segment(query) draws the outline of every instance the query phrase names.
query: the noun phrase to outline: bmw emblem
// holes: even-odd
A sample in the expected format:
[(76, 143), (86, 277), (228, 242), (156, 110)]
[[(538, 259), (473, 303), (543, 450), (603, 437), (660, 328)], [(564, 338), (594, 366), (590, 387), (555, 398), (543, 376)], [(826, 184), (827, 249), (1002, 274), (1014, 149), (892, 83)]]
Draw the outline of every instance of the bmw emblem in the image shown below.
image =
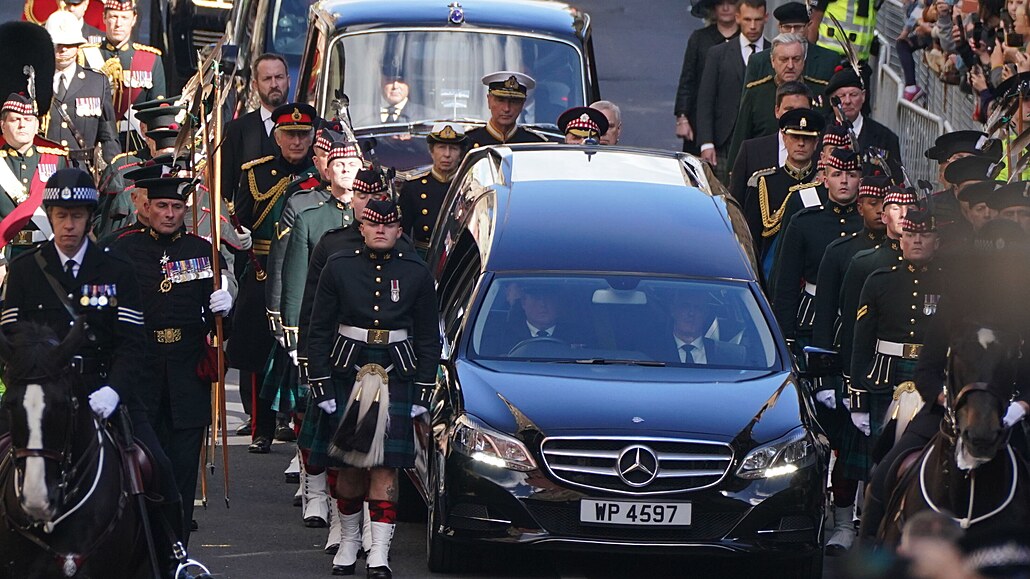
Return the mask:
[(659, 463), (656, 453), (648, 447), (643, 445), (631, 445), (621, 450), (616, 466), (617, 472), (620, 479), (629, 486), (638, 488), (647, 486), (657, 478), (659, 471)]
[(459, 25), (464, 22), (464, 12), (459, 2), (453, 2), (448, 6), (449, 10), (448, 21), (452, 24)]

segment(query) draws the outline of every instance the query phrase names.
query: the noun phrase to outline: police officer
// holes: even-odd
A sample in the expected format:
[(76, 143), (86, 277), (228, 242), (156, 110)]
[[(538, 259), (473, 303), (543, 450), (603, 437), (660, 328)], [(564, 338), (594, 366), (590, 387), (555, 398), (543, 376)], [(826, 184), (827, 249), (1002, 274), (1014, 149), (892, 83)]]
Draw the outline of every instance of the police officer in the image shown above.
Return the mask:
[(183, 539), (182, 508), (172, 474), (172, 467), (155, 433), (145, 405), (152, 397), (151, 383), (143, 378), (140, 362), (144, 355), (144, 316), (136, 273), (129, 261), (116, 253), (100, 248), (89, 239), (90, 213), (97, 207), (98, 193), (92, 180), (84, 171), (72, 168), (57, 171), (47, 181), (42, 203), (55, 232), (55, 238), (13, 260), (5, 289), (0, 326), (8, 332), (21, 321), (48, 325), (62, 338), (68, 333), (73, 316), (82, 318), (87, 339), (77, 352), (82, 358), (81, 371), (84, 384), (90, 391), (89, 406), (99, 419), (109, 419), (120, 405), (128, 411), (135, 438), (147, 447), (157, 469), (161, 488), (155, 490), (165, 499), (153, 509), (162, 515), (176, 536), (170, 540), (163, 535), (165, 526), (154, 521), (155, 544), (166, 558), (171, 556), (171, 541)]
[(467, 133), (472, 148), (489, 145), (512, 143), (529, 143), (547, 141), (542, 135), (517, 125), (517, 120), (525, 107), (528, 91), (534, 89), (536, 81), (528, 75), (519, 72), (499, 71), (482, 77), (482, 83), (488, 87), (487, 101), (491, 117), (485, 126), (475, 128)]
[[(290, 103), (278, 107), (273, 113), (273, 135), (279, 149), (277, 154), (256, 159), (243, 165), (240, 183), (234, 195), (234, 210), (242, 226), (252, 233), (253, 249), (260, 269), (249, 262), (242, 275), (239, 300), (233, 319), (234, 339), (229, 341), (228, 350), (231, 365), (241, 371), (241, 381), (249, 381), (260, 390), (264, 382), (264, 372), (275, 341), (268, 329), (265, 287), (267, 272), (267, 259), (280, 217), (286, 202), (286, 190), (294, 179), (312, 166), (311, 150), (317, 113), (312, 106), (301, 103)], [(259, 407), (251, 410), (257, 416), (254, 420), (253, 442), (248, 450), (253, 453), (269, 453), (276, 424), (271, 399), (263, 397), (264, 391), (258, 398)], [(274, 391), (278, 384), (271, 384), (269, 388)]]
[(601, 136), (607, 133), (609, 126), (607, 118), (602, 111), (589, 107), (574, 107), (562, 113), (557, 120), (557, 126), (565, 136), (565, 144), (584, 144), (588, 139), (598, 142)]
[(398, 202), (401, 210), (403, 230), (414, 240), (419, 253), (424, 257), (432, 237), (433, 230), (445, 196), (455, 173), (465, 153), (468, 140), (462, 127), (449, 123), (437, 123), (426, 138), (433, 163), (429, 170), (417, 173), (402, 184)]
[(847, 149), (835, 149), (827, 160), (825, 187), (829, 198), (825, 204), (800, 211), (785, 230), (779, 250), (780, 256), (772, 274), (773, 310), (785, 338), (795, 344), (795, 354), (803, 360), (801, 348), (811, 344), (819, 268), (825, 251), (830, 242), (848, 236), (861, 228), (861, 220), (855, 202), (858, 192), (861, 175), (861, 165), (857, 154)]
[(2, 135), (0, 147), (0, 188), (5, 194), (0, 197), (0, 239), (13, 247), (6, 254), (16, 254), (46, 240), (51, 234), (50, 224), (40, 209), (46, 182), (57, 171), (68, 167), (67, 150), (53, 142), (38, 136), (39, 118), (35, 102), (24, 94), (11, 93), (0, 109), (0, 131)]
[[(396, 523), (398, 469), (414, 466), (411, 413), (413, 402), (426, 407), (435, 379), (441, 348), (433, 277), (425, 263), (412, 253), (397, 250), (395, 246), (403, 233), (397, 207), (392, 201), (370, 201), (363, 212), (362, 233), (365, 244), (352, 252), (340, 252), (329, 259), (317, 287), (314, 309), (320, 313), (312, 318), (308, 346), (312, 398), (321, 410), (309, 460), (314, 464), (338, 468), (336, 491), (341, 503), (343, 539), (334, 562), (334, 573), (353, 571), (359, 545), (357, 539), (361, 502), (367, 501), (371, 523), (371, 548), (366, 557), (367, 577), (392, 578), (387, 559)], [(390, 419), (370, 411), (363, 420), (375, 420), (375, 433), (367, 443), (332, 435), (338, 423), (345, 434), (351, 426), (346, 416), (348, 400), (361, 400), (368, 395), (388, 403)], [(329, 358), (334, 345), (342, 340), (350, 354), (337, 361)], [(331, 441), (334, 445), (333, 456), (327, 454)]]
[(83, 45), (80, 50), (80, 63), (107, 75), (114, 91), (114, 103), (119, 139), (124, 149), (128, 149), (127, 135), (133, 127), (130, 121), (130, 107), (134, 104), (155, 99), (167, 94), (161, 51), (153, 47), (130, 41), (133, 29), (138, 21), (135, 0), (104, 0), (104, 22), (106, 30), (106, 39), (101, 43)]
[(114, 126), (115, 119), (110, 83), (104, 75), (98, 72), (80, 67), (76, 63), (78, 46), (85, 43), (78, 20), (68, 11), (57, 11), (48, 18), (46, 26), (54, 45), (56, 69), (54, 77), (54, 97), (50, 106), (46, 134), (47, 138), (69, 148), (71, 156), (75, 161), (82, 163), (92, 171), (96, 169), (95, 150), (99, 144), (104, 162), (108, 164), (121, 152)]
[(788, 155), (783, 166), (757, 170), (749, 179), (742, 210), (755, 246), (755, 252), (763, 271), (764, 278), (769, 279), (779, 233), (789, 199), (796, 194), (809, 199), (807, 203), (818, 204), (817, 183), (812, 181), (815, 170), (814, 157), (819, 136), (824, 124), (822, 116), (810, 109), (796, 109), (780, 115), (779, 123)]
[(198, 375), (198, 365), (206, 354), (206, 342), (216, 314), (225, 314), (231, 309), (233, 300), (227, 289), (214, 289), (214, 275), (225, 277), (226, 271), (220, 263), (212, 263), (212, 245), (204, 239), (186, 232), (184, 222), (192, 180), (178, 177), (139, 180), (137, 185), (148, 190), (146, 208), (150, 225), (145, 230), (133, 230), (115, 241), (111, 249), (128, 257), (140, 286), (146, 343), (145, 367), (154, 389), (148, 405), (162, 446), (171, 462), (177, 487), (183, 503), (183, 521), (188, 524), (192, 518), (202, 443), (211, 415), (210, 381)]

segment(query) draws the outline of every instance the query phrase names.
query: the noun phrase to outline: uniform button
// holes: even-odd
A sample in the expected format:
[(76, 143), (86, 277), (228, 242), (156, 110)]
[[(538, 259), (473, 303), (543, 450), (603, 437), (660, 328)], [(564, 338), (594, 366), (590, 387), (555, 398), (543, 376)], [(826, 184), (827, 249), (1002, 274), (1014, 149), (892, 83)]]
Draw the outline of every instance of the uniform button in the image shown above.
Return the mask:
[(376, 283), (381, 283), (381, 277), (376, 277), (375, 280)]
[(914, 336), (914, 331), (910, 331), (909, 334), (910, 336)]
[(68, 127), (66, 122), (62, 122), (61, 124), (61, 128), (64, 129), (66, 129)]
[(913, 324), (915, 323), (915, 320), (914, 319), (910, 319), (910, 323)]
[(374, 292), (374, 294), (376, 297), (380, 297), (381, 296), (381, 292), (377, 290), (377, 291)]
[(24, 178), (22, 179), (23, 183), (28, 183), (28, 179), (26, 178)]
[(67, 140), (63, 140), (62, 138), (61, 142), (62, 146), (67, 146), (68, 144)]
[(421, 210), (422, 215), (428, 215), (428, 209), (425, 209), (425, 208)]
[(422, 230), (428, 232), (430, 229), (431, 228), (427, 225), (424, 225)]
[(373, 323), (374, 326), (379, 326), (379, 320), (374, 320)]
[(376, 270), (381, 270), (382, 268), (382, 266), (380, 265), (376, 265)]
[(913, 292), (912, 295), (913, 297), (917, 297), (918, 293), (917, 292)]
[(915, 281), (914, 279), (914, 284), (918, 284), (919, 282), (919, 281), (917, 278)]
[(421, 183), (423, 184), (427, 184), (427, 182), (428, 182), (426, 178), (422, 178), (424, 179), (421, 179)]
[(425, 199), (427, 198), (427, 194), (423, 193), (420, 196), (421, 199)]
[(374, 311), (379, 311), (379, 307), (378, 305), (374, 305), (373, 308)]
[(911, 309), (915, 310), (917, 308), (915, 307), (917, 306), (913, 305), (912, 304)]
[(63, 110), (67, 110), (67, 104), (62, 104), (61, 107)]

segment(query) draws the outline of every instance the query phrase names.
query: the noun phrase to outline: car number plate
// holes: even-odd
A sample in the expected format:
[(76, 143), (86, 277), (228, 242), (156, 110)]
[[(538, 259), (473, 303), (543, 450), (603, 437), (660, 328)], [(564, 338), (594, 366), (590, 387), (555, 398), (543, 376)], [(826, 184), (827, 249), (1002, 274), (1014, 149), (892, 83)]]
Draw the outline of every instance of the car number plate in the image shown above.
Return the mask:
[(691, 502), (652, 502), (582, 499), (580, 503), (580, 519), (582, 523), (605, 525), (671, 526), (689, 526), (691, 522)]

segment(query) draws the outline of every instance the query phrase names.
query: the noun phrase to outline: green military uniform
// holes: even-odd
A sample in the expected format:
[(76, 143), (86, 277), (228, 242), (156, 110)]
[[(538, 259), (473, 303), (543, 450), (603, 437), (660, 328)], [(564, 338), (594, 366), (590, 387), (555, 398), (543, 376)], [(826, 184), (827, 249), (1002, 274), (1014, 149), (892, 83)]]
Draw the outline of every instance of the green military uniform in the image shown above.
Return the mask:
[(899, 241), (885, 236), (880, 244), (871, 249), (857, 252), (848, 265), (841, 285), (840, 300), (840, 357), (842, 366), (846, 372), (850, 372), (855, 321), (862, 288), (867, 278), (877, 269), (894, 266), (903, 260)]
[(98, 238), (104, 237), (132, 222), (135, 208), (131, 200), (132, 182), (125, 177), (125, 173), (134, 170), (150, 158), (149, 150), (134, 150), (116, 155), (101, 174), (98, 188), (101, 194), (100, 206), (93, 217), (93, 230)]
[[(51, 228), (40, 205), (46, 181), (57, 171), (69, 167), (67, 149), (37, 136), (24, 152), (20, 153), (0, 137), (0, 161), (4, 162), (0, 170), (0, 189), (5, 194), (0, 194), (0, 215), (4, 237), (9, 243), (4, 255), (10, 259), (48, 239)], [(35, 212), (6, 220), (22, 203), (31, 203), (25, 207), (36, 206)]]
[[(817, 45), (808, 44), (803, 75), (806, 79), (827, 83), (836, 71), (836, 67), (841, 64), (841, 54)], [(744, 83), (748, 84), (771, 75), (774, 73), (771, 63), (771, 49), (760, 52), (752, 56), (748, 61), (745, 73)]]
[(402, 228), (413, 240), (419, 253), (424, 257), (432, 237), (433, 230), (445, 196), (450, 186), (453, 177), (444, 176), (432, 168), (414, 175), (403, 183), (399, 195), (399, 205), (401, 209)]
[(821, 290), (816, 294), (812, 344), (818, 347), (836, 350), (840, 344), (840, 297), (844, 276), (852, 258), (858, 252), (873, 248), (883, 240), (883, 232), (863, 229), (830, 243), (826, 248), (818, 272), (816, 287)]
[[(727, 159), (732, 163), (735, 159), (744, 140), (776, 133), (779, 127), (774, 111), (776, 86), (773, 75), (768, 75), (759, 79), (746, 84), (741, 97), (740, 106)], [(829, 81), (823, 80), (805, 75), (802, 79), (816, 97), (822, 96)]]

